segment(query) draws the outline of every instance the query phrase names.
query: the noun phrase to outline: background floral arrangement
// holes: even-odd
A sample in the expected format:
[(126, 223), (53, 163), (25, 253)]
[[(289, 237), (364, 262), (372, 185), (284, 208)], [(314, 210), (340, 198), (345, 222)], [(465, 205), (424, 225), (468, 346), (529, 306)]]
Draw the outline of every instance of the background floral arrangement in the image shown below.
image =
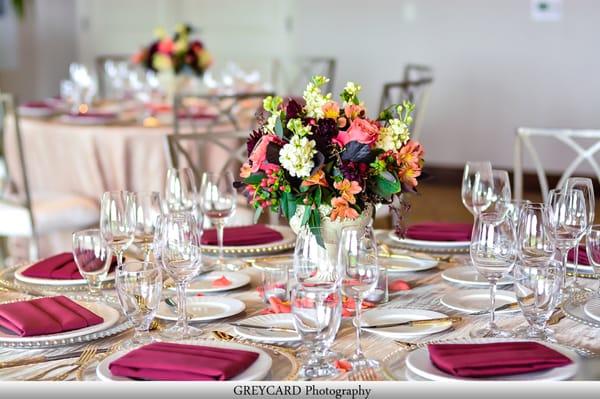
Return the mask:
[(361, 87), (351, 82), (347, 83), (341, 94), (341, 103), (331, 100), (332, 94), (322, 94), (321, 88), (329, 79), (316, 75), (307, 86), (301, 99), (290, 99), (285, 102), (279, 97), (268, 97), (263, 101), (264, 112), (257, 129), (252, 132), (247, 142), (248, 160), (241, 168), (241, 181), (236, 183), (238, 188), (244, 188), (258, 217), (265, 208), (280, 212), (289, 220), (296, 212), (298, 206), (305, 205), (301, 225), (320, 226), (322, 216), (333, 220), (355, 220), (371, 204), (390, 204), (400, 192), (415, 191), (422, 168), (424, 152), (420, 144), (410, 139), (409, 127), (412, 122), (413, 103), (406, 101), (401, 105), (394, 105), (381, 112), (376, 120), (367, 118), (365, 108), (358, 98)]
[(192, 73), (198, 76), (202, 76), (206, 69), (211, 65), (212, 61), (210, 53), (204, 48), (204, 44), (198, 40), (190, 40), (190, 35), (194, 29), (189, 25), (181, 24), (177, 26), (175, 34), (170, 38), (162, 27), (155, 30), (156, 40), (133, 56), (132, 61), (137, 64), (142, 64), (145, 68), (156, 72), (171, 71), (176, 74), (183, 73)]

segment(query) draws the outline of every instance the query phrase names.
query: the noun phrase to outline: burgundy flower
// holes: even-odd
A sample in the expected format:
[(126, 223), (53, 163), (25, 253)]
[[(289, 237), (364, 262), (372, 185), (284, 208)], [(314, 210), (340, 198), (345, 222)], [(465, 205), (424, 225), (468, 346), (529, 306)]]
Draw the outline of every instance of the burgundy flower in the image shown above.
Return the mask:
[(262, 129), (255, 129), (250, 134), (247, 140), (247, 150), (248, 156), (251, 154), (259, 140), (266, 134)]
[(329, 156), (331, 152), (332, 139), (338, 134), (338, 129), (336, 121), (333, 119), (319, 119), (315, 127), (313, 127), (313, 137), (312, 137), (315, 141), (317, 150), (323, 153), (324, 155)]
[(301, 99), (289, 98), (287, 100), (287, 104), (285, 104), (285, 108), (286, 114), (288, 119), (290, 119), (299, 117), (302, 112), (303, 106), (299, 101)]

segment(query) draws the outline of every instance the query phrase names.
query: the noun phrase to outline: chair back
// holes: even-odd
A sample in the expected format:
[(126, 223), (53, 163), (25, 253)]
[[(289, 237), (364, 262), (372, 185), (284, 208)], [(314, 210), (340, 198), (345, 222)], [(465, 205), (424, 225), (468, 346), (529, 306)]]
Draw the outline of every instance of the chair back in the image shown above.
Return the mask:
[[(32, 231), (35, 231), (32, 209), (31, 193), (28, 178), (19, 118), (16, 99), (12, 94), (6, 93), (0, 93), (0, 201), (11, 202), (15, 202), (6, 198), (8, 194), (18, 194), (21, 197), (19, 203), (27, 209), (31, 221)], [(16, 171), (10, 169), (7, 157), (6, 136), (7, 138), (9, 124), (12, 124), (17, 153), (17, 164), (20, 170)], [(17, 189), (13, 177), (14, 171), (20, 175), (22, 183), (21, 192), (16, 193)]]
[[(550, 139), (561, 143), (566, 147), (574, 152), (574, 157), (563, 171), (556, 187), (563, 187), (569, 177), (571, 177), (579, 166), (586, 163), (591, 167), (596, 177), (600, 183), (600, 167), (595, 157), (600, 150), (600, 130), (584, 129), (557, 129), (521, 127), (517, 129), (514, 145), (514, 195), (516, 199), (522, 199), (523, 193), (523, 161), (525, 149), (534, 165), (544, 202), (546, 201), (550, 189), (544, 164), (540, 157), (540, 153), (534, 144), (534, 140), (541, 144), (539, 139)], [(562, 151), (560, 157), (567, 157), (568, 151)]]
[(114, 55), (100, 55), (95, 58), (95, 67), (98, 80), (98, 93), (101, 98), (105, 98), (109, 92), (108, 87), (109, 87), (107, 78), (106, 73), (106, 66), (108, 62), (112, 62), (116, 64), (123, 63), (130, 64), (130, 56), (121, 54), (117, 55), (113, 54)]
[(180, 94), (175, 96), (173, 108), (174, 116), (174, 128), (175, 134), (190, 133), (200, 133), (218, 131), (226, 131), (233, 132), (245, 129), (249, 131), (257, 126), (256, 114), (262, 110), (262, 102), (265, 97), (275, 95), (271, 92), (249, 92), (234, 94)]
[(432, 67), (426, 65), (410, 63), (405, 65), (403, 73), (403, 81), (416, 81), (424, 79), (433, 79), (433, 71)]
[(336, 67), (336, 59), (325, 57), (305, 57), (297, 59), (292, 63), (283, 65), (285, 64), (279, 59), (274, 60), (272, 82), (277, 89), (278, 93), (285, 96), (291, 95), (296, 96), (301, 96), (306, 86), (314, 75), (320, 75), (329, 78), (329, 80), (322, 90), (326, 93), (332, 92), (335, 79)]
[(412, 81), (406, 80), (399, 82), (385, 83), (383, 87), (380, 103), (380, 112), (394, 104), (402, 104), (403, 101), (408, 100), (415, 104), (415, 108), (413, 115), (412, 138), (418, 140), (421, 133), (421, 128), (425, 112), (429, 90), (433, 81), (433, 78), (424, 78), (424, 79)]

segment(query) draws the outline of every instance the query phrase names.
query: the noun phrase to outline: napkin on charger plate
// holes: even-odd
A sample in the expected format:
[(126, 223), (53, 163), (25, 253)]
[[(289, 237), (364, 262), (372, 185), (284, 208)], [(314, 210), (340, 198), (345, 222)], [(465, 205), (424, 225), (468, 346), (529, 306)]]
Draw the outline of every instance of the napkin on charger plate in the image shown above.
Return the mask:
[[(64, 252), (42, 260), (32, 265), (23, 271), (22, 274), (27, 277), (48, 279), (65, 280), (76, 280), (83, 279), (78, 269), (74, 259), (73, 254), (69, 252)], [(101, 262), (94, 256), (90, 256), (89, 265), (81, 266), (85, 269), (89, 266), (90, 270), (95, 270), (99, 266), (94, 263)], [(113, 271), (117, 263), (116, 258), (113, 257), (109, 272)]]
[[(256, 224), (254, 225), (227, 227), (224, 229), (223, 244), (225, 246), (232, 246), (255, 245), (266, 244), (278, 241), (283, 239), (283, 235), (279, 232), (263, 224)], [(216, 229), (208, 229), (204, 231), (201, 241), (203, 245), (218, 245)]]
[(113, 376), (124, 377), (135, 379), (163, 381), (187, 381), (228, 380), (240, 374), (253, 364), (260, 355), (256, 352), (234, 349), (161, 342), (146, 345), (131, 351), (110, 363), (109, 368)]
[(0, 305), (0, 326), (20, 336), (25, 337), (52, 334), (75, 330), (103, 323), (104, 319), (65, 296), (56, 296), (9, 303)]
[(468, 223), (454, 223), (432, 222), (424, 222), (409, 226), (406, 232), (406, 238), (428, 241), (471, 241), (472, 224)]
[[(578, 264), (581, 265), (590, 265), (589, 259), (588, 258), (585, 245), (581, 245), (579, 246), (578, 257)], [(570, 262), (574, 262), (575, 260), (575, 253), (574, 249), (571, 249), (568, 253), (568, 261)]]
[(569, 358), (546, 346), (535, 342), (499, 342), (497, 343), (471, 344), (429, 344), (428, 349), (431, 362), (439, 369), (454, 376), (474, 378), (481, 378), (534, 372), (568, 365), (572, 363)]

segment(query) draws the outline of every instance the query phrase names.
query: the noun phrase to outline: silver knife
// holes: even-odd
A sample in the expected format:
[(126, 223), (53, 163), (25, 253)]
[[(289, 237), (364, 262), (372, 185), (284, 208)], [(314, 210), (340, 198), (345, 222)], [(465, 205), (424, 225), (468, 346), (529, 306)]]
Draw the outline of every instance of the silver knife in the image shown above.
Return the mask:
[(429, 326), (436, 325), (444, 323), (452, 323), (459, 322), (463, 319), (460, 317), (456, 317), (447, 317), (431, 319), (417, 320), (413, 320), (401, 322), (384, 324), (376, 325), (372, 325), (364, 326), (366, 325), (361, 325), (362, 328), (368, 328), (372, 329), (392, 327), (405, 326)]
[[(41, 363), (80, 357), (83, 352), (83, 350), (79, 351), (71, 352), (57, 355), (45, 356), (38, 356), (22, 359), (16, 360), (4, 361), (0, 362), (0, 369), (21, 366), (25, 365)], [(99, 354), (108, 352), (110, 348), (103, 348), (96, 351)]]
[(232, 325), (237, 327), (253, 329), (257, 329), (269, 331), (280, 332), (290, 332), (297, 333), (296, 329), (282, 327), (268, 326), (260, 326), (241, 323), (229, 323)]

